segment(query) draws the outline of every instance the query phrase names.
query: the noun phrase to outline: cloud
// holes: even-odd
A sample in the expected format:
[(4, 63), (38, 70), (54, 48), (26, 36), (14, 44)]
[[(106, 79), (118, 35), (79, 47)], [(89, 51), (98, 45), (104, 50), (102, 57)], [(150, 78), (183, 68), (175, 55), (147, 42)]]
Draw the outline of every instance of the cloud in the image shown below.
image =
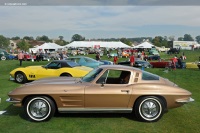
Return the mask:
[(46, 33), (57, 34), (52, 32), (56, 31), (57, 32), (69, 31), (70, 32), (74, 31), (86, 33), (93, 32), (91, 33), (98, 32), (107, 35), (106, 33), (109, 33), (121, 35), (127, 35), (127, 32), (131, 34), (139, 29), (144, 30), (140, 27), (154, 26), (156, 31), (156, 24), (159, 28), (162, 26), (173, 26), (174, 29), (177, 26), (183, 26), (200, 28), (200, 18), (198, 17), (200, 10), (199, 6), (13, 6), (0, 6), (0, 30), (1, 34), (6, 33), (6, 34), (17, 33), (24, 33), (26, 36), (26, 33), (37, 34)]

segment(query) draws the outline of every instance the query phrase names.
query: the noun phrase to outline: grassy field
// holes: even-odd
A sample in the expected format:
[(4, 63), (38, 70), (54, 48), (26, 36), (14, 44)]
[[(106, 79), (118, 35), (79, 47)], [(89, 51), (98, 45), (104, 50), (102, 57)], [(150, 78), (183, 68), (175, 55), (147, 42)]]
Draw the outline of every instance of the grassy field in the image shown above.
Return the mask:
[[(169, 110), (158, 122), (152, 123), (148, 123), (140, 122), (136, 120), (129, 114), (58, 114), (49, 121), (37, 123), (38, 122), (31, 122), (25, 118), (23, 113), (23, 109), (15, 107), (4, 101), (8, 98), (6, 93), (21, 85), (9, 80), (9, 72), (15, 68), (19, 66), (19, 62), (15, 60), (11, 60), (9, 61), (0, 61), (0, 96), (1, 100), (0, 107), (0, 111), (5, 111), (7, 112), (0, 116), (0, 133), (24, 133), (28, 132), (33, 133), (41, 133), (45, 132), (50, 133), (64, 133), (68, 132), (73, 133), (124, 133), (191, 133), (195, 133), (200, 132), (200, 128), (199, 123), (200, 117), (199, 113), (200, 109), (200, 81), (199, 83), (200, 75), (200, 70), (196, 69), (178, 69), (174, 71), (164, 72), (164, 69), (158, 69), (154, 68), (146, 69), (145, 70), (159, 75), (163, 77), (167, 78), (182, 87), (192, 92), (193, 94), (192, 98), (194, 98), (195, 102), (187, 104), (179, 108)], [(200, 55), (200, 50), (196, 51), (183, 51), (187, 57), (187, 62), (190, 62), (198, 60)], [(43, 65), (49, 63), (45, 61), (39, 62), (32, 62), (24, 61), (22, 66), (37, 65)], [(167, 59), (172, 57), (175, 55), (165, 55), (165, 53), (162, 53), (161, 57)], [(89, 55), (90, 57), (95, 58), (95, 55)], [(102, 59), (107, 59), (105, 55)], [(126, 60), (120, 58), (119, 61)]]

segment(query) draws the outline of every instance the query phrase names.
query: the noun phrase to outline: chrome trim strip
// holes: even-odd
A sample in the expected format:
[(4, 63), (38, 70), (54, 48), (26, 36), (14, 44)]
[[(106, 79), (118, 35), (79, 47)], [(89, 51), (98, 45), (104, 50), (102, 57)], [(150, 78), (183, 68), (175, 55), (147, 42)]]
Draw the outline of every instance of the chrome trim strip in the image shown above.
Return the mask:
[(10, 99), (12, 98), (8, 98), (7, 100), (6, 98), (6, 102), (15, 103), (20, 103), (20, 101), (14, 100), (16, 101), (12, 100)]
[(132, 112), (132, 108), (58, 108), (58, 110), (61, 114), (62, 113), (66, 112), (71, 113), (69, 112), (74, 113), (89, 113), (94, 112), (92, 113), (97, 113), (101, 112), (99, 113), (105, 113), (103, 112), (108, 113), (114, 113), (112, 112), (119, 113), (130, 113)]
[(176, 100), (177, 103), (185, 103), (194, 102), (195, 100), (194, 99), (190, 97), (189, 99), (183, 100)]

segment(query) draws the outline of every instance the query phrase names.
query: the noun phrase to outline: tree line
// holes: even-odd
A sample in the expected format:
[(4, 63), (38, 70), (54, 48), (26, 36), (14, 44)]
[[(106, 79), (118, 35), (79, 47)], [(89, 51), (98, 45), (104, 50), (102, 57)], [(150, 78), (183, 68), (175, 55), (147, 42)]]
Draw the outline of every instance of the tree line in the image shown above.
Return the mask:
[[(7, 49), (8, 49), (10, 43), (9, 40), (20, 40), (17, 44), (17, 48), (27, 51), (29, 48), (34, 47), (28, 42), (33, 41), (38, 41), (49, 42), (53, 42), (53, 41), (57, 44), (63, 46), (68, 44), (71, 42), (76, 41), (120, 41), (130, 46), (132, 46), (133, 43), (139, 44), (144, 41), (148, 41), (156, 46), (163, 46), (168, 47), (168, 41), (175, 41), (175, 36), (168, 36), (170, 37), (164, 36), (165, 37), (159, 36), (155, 36), (154, 38), (150, 37), (146, 37), (128, 38), (123, 37), (121, 38), (105, 38), (91, 39), (87, 39), (83, 36), (79, 34), (75, 34), (71, 37), (71, 41), (70, 42), (66, 41), (65, 41), (63, 36), (59, 36), (57, 40), (53, 40), (49, 38), (49, 37), (45, 35), (41, 36), (37, 36), (34, 40), (34, 37), (30, 36), (25, 36), (22, 38), (18, 37), (18, 36), (10, 38), (5, 37), (2, 35), (0, 35), (0, 48)], [(186, 34), (182, 37), (178, 37), (178, 41), (197, 41), (199, 44), (200, 42), (200, 35), (196, 36), (195, 39), (189, 34)]]

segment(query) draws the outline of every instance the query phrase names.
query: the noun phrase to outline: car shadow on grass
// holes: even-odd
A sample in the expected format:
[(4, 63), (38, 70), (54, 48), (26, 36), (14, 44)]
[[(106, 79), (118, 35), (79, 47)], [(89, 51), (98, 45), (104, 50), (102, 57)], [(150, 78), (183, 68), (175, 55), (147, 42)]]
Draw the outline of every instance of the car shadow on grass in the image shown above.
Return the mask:
[(55, 113), (54, 117), (59, 118), (112, 118), (110, 119), (115, 118), (124, 118), (132, 120), (137, 121), (137, 120), (133, 113)]
[[(110, 119), (117, 118), (124, 118), (129, 119), (134, 121), (138, 121), (137, 120), (133, 113), (59, 113), (57, 111), (53, 117), (58, 118), (76, 118), (74, 119), (79, 118), (112, 118)], [(10, 105), (5, 109), (4, 109), (6, 112), (2, 114), (6, 116), (15, 116), (19, 115), (20, 118), (25, 120), (28, 121), (35, 122), (33, 121), (25, 115), (25, 113), (23, 107), (19, 107), (19, 108), (12, 105)]]

